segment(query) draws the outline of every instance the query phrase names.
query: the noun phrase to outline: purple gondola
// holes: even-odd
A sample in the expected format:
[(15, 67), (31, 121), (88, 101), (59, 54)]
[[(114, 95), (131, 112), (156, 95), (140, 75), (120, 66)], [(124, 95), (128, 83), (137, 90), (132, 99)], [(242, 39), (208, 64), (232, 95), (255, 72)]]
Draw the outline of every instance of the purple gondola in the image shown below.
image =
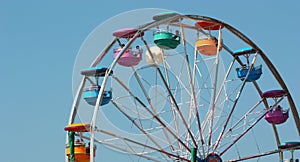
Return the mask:
[(271, 91), (267, 91), (262, 94), (261, 97), (266, 98), (276, 98), (281, 97), (286, 95), (286, 92), (283, 90), (269, 90)]
[(271, 111), (266, 114), (264, 118), (266, 119), (268, 123), (273, 124), (281, 124), (285, 122), (286, 122), (286, 121), (289, 117), (288, 112), (287, 110), (283, 110), (280, 106), (278, 106), (274, 108), (273, 107)]

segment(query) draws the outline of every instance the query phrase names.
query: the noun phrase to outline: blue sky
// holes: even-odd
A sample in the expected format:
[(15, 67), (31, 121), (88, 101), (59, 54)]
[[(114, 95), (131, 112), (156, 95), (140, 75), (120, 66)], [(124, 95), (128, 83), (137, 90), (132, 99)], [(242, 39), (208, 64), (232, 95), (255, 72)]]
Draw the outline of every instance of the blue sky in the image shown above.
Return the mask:
[[(244, 1), (233, 0), (220, 2), (195, 0), (185, 1), (160, 1), (156, 0), (148, 1), (129, 0), (125, 1), (96, 1), (66, 0), (39, 1), (35, 0), (19, 1), (0, 1), (0, 84), (0, 105), (1, 111), (0, 116), (2, 145), (0, 161), (16, 162), (21, 161), (26, 162), (45, 161), (43, 162), (64, 161), (65, 133), (63, 129), (67, 123), (73, 98), (72, 93), (72, 78), (73, 68), (77, 53), (81, 45), (91, 31), (100, 24), (111, 17), (126, 11), (143, 8), (163, 8), (189, 14), (205, 15), (219, 19), (235, 27), (248, 36), (264, 51), (277, 68), (288, 87), (297, 106), (300, 102), (299, 85), (299, 73), (298, 68), (300, 57), (298, 53), (300, 33), (300, 1), (295, 0), (281, 1), (260, 0)], [(106, 161), (116, 158), (113, 153), (104, 154), (99, 152), (100, 156)], [(119, 159), (124, 158), (130, 161), (129, 157), (120, 155)]]

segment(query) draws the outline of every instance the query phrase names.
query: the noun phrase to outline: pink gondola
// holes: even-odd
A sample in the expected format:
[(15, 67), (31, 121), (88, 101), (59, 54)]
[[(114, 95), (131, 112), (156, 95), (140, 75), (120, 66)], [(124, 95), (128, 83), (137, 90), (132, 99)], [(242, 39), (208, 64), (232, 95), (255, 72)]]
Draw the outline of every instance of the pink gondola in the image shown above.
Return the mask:
[(285, 122), (289, 118), (288, 111), (284, 110), (279, 106), (278, 106), (274, 108), (273, 107), (271, 111), (266, 114), (264, 118), (266, 119), (268, 123), (273, 124), (281, 124)]
[[(113, 37), (114, 36), (122, 38), (132, 38), (138, 31), (138, 29), (134, 28), (125, 28), (117, 30), (113, 33)], [(144, 34), (144, 32), (143, 32), (139, 34), (138, 37), (142, 37)]]
[[(122, 65), (123, 66), (129, 67), (133, 66), (138, 65), (141, 60), (142, 60), (142, 56), (143, 50), (141, 49), (137, 49), (133, 50), (130, 48), (128, 48), (122, 55), (120, 59), (118, 60), (118, 64)], [(117, 48), (115, 49), (114, 50), (114, 58), (116, 58), (121, 50), (123, 49), (121, 48)]]

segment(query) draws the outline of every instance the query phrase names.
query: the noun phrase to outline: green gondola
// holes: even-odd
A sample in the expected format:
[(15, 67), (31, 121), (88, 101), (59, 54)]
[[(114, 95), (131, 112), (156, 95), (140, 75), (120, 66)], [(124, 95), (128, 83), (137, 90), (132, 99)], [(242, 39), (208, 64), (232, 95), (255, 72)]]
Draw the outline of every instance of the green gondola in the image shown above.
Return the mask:
[(170, 32), (164, 31), (157, 31), (154, 35), (154, 43), (159, 47), (167, 50), (174, 49), (180, 44), (180, 38), (181, 40), (180, 36), (177, 35)]

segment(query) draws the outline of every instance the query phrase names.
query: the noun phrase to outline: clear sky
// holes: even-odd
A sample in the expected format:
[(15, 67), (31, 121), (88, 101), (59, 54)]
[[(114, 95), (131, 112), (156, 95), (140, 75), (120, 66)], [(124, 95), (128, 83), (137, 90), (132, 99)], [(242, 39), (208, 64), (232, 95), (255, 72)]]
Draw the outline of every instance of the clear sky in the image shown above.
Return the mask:
[[(13, 0), (9, 1), (0, 1), (0, 91), (0, 121), (2, 128), (0, 135), (2, 144), (0, 161), (11, 162), (58, 162), (64, 160), (65, 148), (65, 133), (63, 129), (67, 123), (73, 99), (72, 93), (72, 76), (75, 59), (81, 45), (91, 31), (104, 21), (116, 15), (126, 11), (143, 8), (160, 8), (172, 10), (187, 14), (205, 15), (219, 19), (235, 27), (248, 36), (264, 51), (277, 68), (288, 87), (297, 107), (300, 102), (299, 85), (299, 72), (298, 68), (300, 57), (299, 53), (300, 23), (300, 1), (296, 0), (276, 1), (267, 0), (263, 1), (259, 0), (243, 1), (236, 0), (228, 1), (206, 1), (202, 0), (176, 1), (161, 1), (157, 0), (145, 1), (140, 0), (116, 1), (55, 0), (49, 1), (28, 0), (23, 1)], [(98, 150), (102, 161), (117, 160), (116, 153), (100, 147), (104, 151)], [(119, 159), (123, 161), (132, 161), (127, 156), (119, 155)]]

